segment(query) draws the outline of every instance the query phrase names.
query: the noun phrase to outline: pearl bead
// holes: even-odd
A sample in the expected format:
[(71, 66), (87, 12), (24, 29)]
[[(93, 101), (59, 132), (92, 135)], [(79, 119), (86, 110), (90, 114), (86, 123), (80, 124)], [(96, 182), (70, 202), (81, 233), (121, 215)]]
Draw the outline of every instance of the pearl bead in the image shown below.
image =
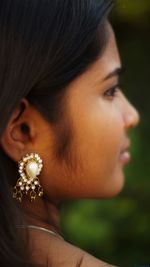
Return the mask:
[(35, 162), (29, 162), (26, 166), (26, 171), (30, 178), (32, 178), (36, 177), (36, 176), (38, 173), (38, 164)]
[(35, 185), (33, 185), (30, 187), (34, 190), (35, 189)]

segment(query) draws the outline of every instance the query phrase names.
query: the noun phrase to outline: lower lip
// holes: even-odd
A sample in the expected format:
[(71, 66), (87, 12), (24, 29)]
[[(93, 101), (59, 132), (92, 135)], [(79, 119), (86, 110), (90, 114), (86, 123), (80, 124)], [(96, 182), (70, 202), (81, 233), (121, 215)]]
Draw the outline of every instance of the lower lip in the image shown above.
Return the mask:
[(121, 153), (119, 158), (120, 162), (124, 165), (128, 164), (131, 158), (131, 156), (130, 152), (126, 151)]

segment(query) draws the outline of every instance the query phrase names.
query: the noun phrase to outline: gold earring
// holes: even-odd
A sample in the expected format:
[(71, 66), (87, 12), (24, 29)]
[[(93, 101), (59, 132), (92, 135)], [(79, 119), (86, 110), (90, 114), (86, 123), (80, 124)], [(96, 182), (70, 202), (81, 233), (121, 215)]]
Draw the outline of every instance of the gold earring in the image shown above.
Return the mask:
[(43, 167), (42, 160), (38, 154), (36, 153), (30, 153), (32, 154), (28, 154), (21, 159), (18, 164), (20, 177), (17, 182), (15, 187), (14, 188), (13, 193), (13, 197), (21, 202), (22, 202), (22, 198), (24, 194), (28, 195), (29, 194), (31, 202), (36, 199), (37, 196), (41, 197), (42, 195), (43, 197), (43, 189), (41, 185), (40, 184), (39, 178), (36, 176), (39, 175)]

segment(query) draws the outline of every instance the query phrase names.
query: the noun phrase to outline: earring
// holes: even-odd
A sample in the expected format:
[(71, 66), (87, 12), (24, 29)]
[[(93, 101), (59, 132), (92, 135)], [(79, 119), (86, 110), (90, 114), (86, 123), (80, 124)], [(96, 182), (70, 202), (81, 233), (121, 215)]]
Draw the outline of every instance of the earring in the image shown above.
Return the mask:
[(43, 189), (37, 176), (38, 175), (39, 175), (43, 167), (42, 160), (38, 154), (36, 153), (30, 153), (32, 154), (28, 154), (21, 159), (18, 164), (20, 177), (17, 182), (14, 188), (13, 193), (13, 197), (21, 202), (22, 202), (22, 199), (23, 195), (28, 195), (30, 196), (30, 200), (31, 202), (36, 199), (37, 196), (41, 197), (42, 195), (43, 197)]

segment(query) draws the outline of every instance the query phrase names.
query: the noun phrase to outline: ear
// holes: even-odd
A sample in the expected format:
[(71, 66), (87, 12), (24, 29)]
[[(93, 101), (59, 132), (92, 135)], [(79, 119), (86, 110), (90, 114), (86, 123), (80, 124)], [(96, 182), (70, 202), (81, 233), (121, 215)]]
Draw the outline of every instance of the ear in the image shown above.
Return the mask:
[(15, 161), (19, 161), (26, 152), (25, 151), (31, 150), (31, 146), (35, 133), (34, 125), (32, 122), (32, 115), (34, 116), (34, 111), (33, 114), (32, 114), (32, 110), (31, 106), (28, 101), (24, 98), (25, 99), (22, 99), (20, 103), (12, 114), (5, 130), (1, 138), (1, 145), (6, 154)]

